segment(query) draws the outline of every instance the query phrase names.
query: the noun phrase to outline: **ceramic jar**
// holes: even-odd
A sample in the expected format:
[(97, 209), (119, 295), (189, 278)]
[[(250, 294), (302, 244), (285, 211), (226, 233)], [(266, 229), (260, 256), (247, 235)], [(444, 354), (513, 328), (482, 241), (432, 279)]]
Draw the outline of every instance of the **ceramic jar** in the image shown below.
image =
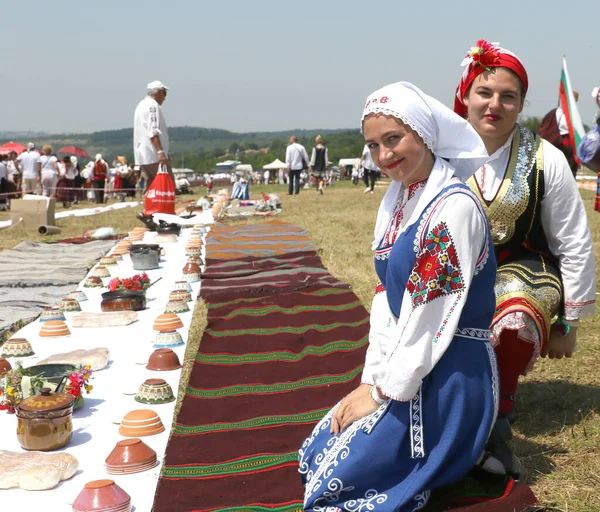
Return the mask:
[(106, 292), (102, 294), (101, 310), (104, 312), (109, 311), (117, 311), (128, 310), (137, 311), (145, 309), (146, 305), (146, 297), (144, 291), (116, 290), (118, 291)]
[(20, 444), (25, 450), (48, 451), (59, 449), (67, 445), (72, 436), (72, 415), (74, 396), (64, 393), (51, 393), (50, 388), (42, 388), (40, 395), (32, 396), (21, 401), (16, 408), (16, 414), (18, 419), (17, 428), (17, 437)]

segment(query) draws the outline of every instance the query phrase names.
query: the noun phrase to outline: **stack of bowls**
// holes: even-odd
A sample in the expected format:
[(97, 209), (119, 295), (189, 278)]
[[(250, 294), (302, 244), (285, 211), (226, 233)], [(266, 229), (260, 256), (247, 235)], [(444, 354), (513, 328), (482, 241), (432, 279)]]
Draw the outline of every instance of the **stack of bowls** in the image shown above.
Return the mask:
[(148, 379), (141, 384), (136, 394), (135, 399), (137, 402), (155, 405), (169, 403), (175, 400), (175, 398), (171, 387), (164, 379), (156, 379)]
[(131, 497), (112, 480), (97, 480), (86, 483), (83, 490), (79, 494), (73, 503), (72, 508), (73, 512), (132, 512)]
[(164, 431), (165, 429), (159, 416), (154, 411), (145, 409), (141, 409), (131, 411), (124, 416), (119, 427), (119, 434), (125, 437), (144, 437), (158, 434)]
[(129, 474), (142, 472), (154, 468), (157, 464), (157, 455), (155, 451), (138, 438), (120, 440), (105, 461), (107, 473), (112, 474)]
[(176, 370), (182, 368), (180, 361), (176, 353), (169, 348), (159, 348), (150, 355), (146, 369), (153, 371), (167, 371)]
[(43, 323), (40, 332), (40, 337), (56, 337), (67, 336), (71, 334), (69, 329), (67, 325), (64, 321), (58, 320), (51, 320)]
[(31, 345), (29, 341), (24, 338), (11, 338), (2, 345), (2, 349), (0, 355), (2, 357), (27, 357), (35, 354)]
[(82, 310), (79, 303), (74, 297), (68, 297), (64, 299), (59, 303), (59, 308), (64, 312), (78, 312)]
[(57, 307), (50, 307), (44, 309), (41, 314), (39, 318), (40, 322), (44, 322), (56, 320), (64, 320), (66, 319), (61, 309)]

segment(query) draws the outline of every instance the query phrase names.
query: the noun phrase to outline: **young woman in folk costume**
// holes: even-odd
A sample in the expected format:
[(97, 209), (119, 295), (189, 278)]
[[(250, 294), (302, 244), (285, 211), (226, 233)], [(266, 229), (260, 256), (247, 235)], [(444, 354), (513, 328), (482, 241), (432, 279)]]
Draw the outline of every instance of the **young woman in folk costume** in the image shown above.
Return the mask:
[(375, 164), (393, 178), (380, 206), (375, 229), (375, 267), (380, 280), (372, 305), (370, 339), (361, 385), (339, 403), (319, 423), (299, 451), (300, 472), (305, 485), (304, 510), (317, 511), (359, 510), (410, 511), (424, 507), (432, 488), (459, 481), (481, 458), (497, 412), (497, 369), (493, 350), (489, 342), (489, 328), (494, 310), (495, 259), (487, 220), (476, 197), (461, 180), (467, 179), (463, 164), (453, 167), (442, 158), (470, 159), (487, 157), (483, 143), (472, 127), (448, 108), (405, 81), (386, 86), (369, 96), (362, 118), (362, 129)]
[(517, 118), (523, 107), (528, 86), (527, 72), (517, 56), (495, 44), (480, 40), (462, 62), (466, 67), (456, 91), (454, 110), (468, 121), (482, 138), (490, 156), (486, 164), (480, 167), (468, 181), (469, 187), (479, 198), (490, 221), (498, 268), (496, 287), (496, 311), (491, 328), (491, 339), (497, 355), (501, 389), (499, 419), (490, 441), (490, 452), (503, 461), (509, 473), (519, 474), (518, 462), (511, 454), (504, 442), (511, 437), (508, 420), (512, 416), (519, 375), (524, 375), (532, 368), (538, 356), (554, 358), (571, 357), (576, 347), (578, 320), (583, 317), (593, 315), (595, 310), (595, 264), (591, 235), (584, 207), (577, 186), (564, 155), (552, 145), (517, 123)]

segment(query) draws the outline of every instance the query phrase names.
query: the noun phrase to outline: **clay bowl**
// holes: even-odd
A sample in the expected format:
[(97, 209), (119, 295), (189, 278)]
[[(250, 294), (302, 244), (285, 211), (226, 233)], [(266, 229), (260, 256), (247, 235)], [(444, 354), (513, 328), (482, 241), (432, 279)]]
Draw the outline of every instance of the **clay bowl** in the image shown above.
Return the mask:
[(199, 282), (201, 279), (201, 273), (199, 272), (197, 273), (183, 273), (181, 277), (189, 283)]
[(138, 438), (132, 438), (119, 441), (114, 448), (105, 461), (107, 468), (123, 468), (143, 465), (152, 461), (156, 462), (157, 456), (156, 452), (146, 444)]
[(131, 233), (144, 233), (150, 230), (147, 227), (137, 226), (131, 230)]
[(190, 238), (186, 246), (189, 248), (192, 247), (203, 247), (204, 244), (201, 238), (194, 239)]
[(113, 266), (117, 264), (117, 260), (112, 256), (105, 256), (100, 258), (99, 264), (105, 266)]
[(174, 292), (176, 290), (182, 290), (190, 292), (192, 291), (192, 288), (190, 284), (186, 281), (176, 281), (174, 284), (173, 288)]
[(143, 437), (157, 434), (163, 432), (165, 429), (159, 416), (154, 411), (145, 409), (141, 409), (137, 410), (134, 410), (128, 413), (123, 417), (119, 431), (122, 436), (129, 437)]
[(200, 266), (196, 263), (192, 261), (188, 261), (185, 265), (182, 270), (183, 273), (199, 273), (202, 271), (201, 270)]
[(66, 319), (61, 309), (57, 307), (51, 307), (49, 308), (45, 308), (42, 312), (39, 318), (40, 322), (45, 322), (55, 320), (64, 320)]
[(100, 277), (94, 276), (89, 276), (84, 282), (84, 287), (93, 288), (99, 288), (103, 287), (102, 279)]
[(200, 266), (204, 265), (204, 261), (203, 260), (199, 254), (193, 254), (188, 256), (188, 262), (194, 262)]
[(64, 321), (58, 320), (49, 320), (51, 321), (44, 322), (41, 328), (40, 333), (40, 337), (55, 337), (66, 336), (71, 334), (69, 329), (67, 325)]
[(142, 383), (138, 389), (135, 399), (138, 402), (146, 404), (162, 404), (169, 403), (175, 400), (171, 387), (167, 382), (162, 379), (148, 379)]
[(170, 332), (182, 327), (184, 326), (180, 318), (175, 314), (170, 313), (168, 314), (163, 314), (158, 316), (155, 321), (153, 325), (153, 329), (162, 332)]
[(174, 330), (167, 332), (159, 332), (156, 337), (154, 344), (154, 348), (167, 348), (180, 346), (184, 344), (181, 334)]
[(159, 243), (172, 243), (177, 242), (177, 235), (175, 234), (168, 234), (164, 233), (166, 234), (159, 234), (155, 236), (154, 241), (154, 242)]
[(118, 253), (112, 252), (110, 256), (111, 257), (118, 263), (118, 262), (123, 260), (123, 253)]
[(59, 308), (64, 312), (76, 312), (81, 311), (81, 307), (78, 300), (72, 297), (69, 297), (62, 300), (59, 304)]
[(100, 265), (93, 269), (90, 275), (92, 276), (96, 276), (100, 278), (106, 278), (110, 277), (110, 273), (108, 269), (104, 266)]
[(201, 234), (197, 233), (192, 233), (188, 239), (188, 244), (193, 243), (191, 242), (198, 243), (199, 241), (200, 245), (204, 245), (204, 242)]
[(186, 256), (201, 256), (202, 252), (202, 247), (190, 246), (186, 246), (185, 251)]
[(124, 248), (128, 249), (131, 247), (132, 243), (125, 239), (123, 239), (118, 242), (116, 246), (118, 248)]
[(153, 371), (169, 371), (183, 368), (176, 353), (171, 348), (158, 348), (150, 355), (146, 369)]
[(12, 366), (8, 360), (3, 357), (0, 357), (0, 378), (3, 378), (6, 373), (7, 372), (12, 369)]
[(5, 358), (8, 357), (26, 357), (35, 354), (29, 341), (24, 338), (11, 338), (5, 342), (2, 346), (2, 350), (0, 356)]
[(72, 292), (68, 295), (72, 298), (76, 299), (78, 302), (82, 302), (88, 300), (86, 293), (82, 291), (77, 290)]
[(188, 312), (190, 311), (190, 309), (185, 301), (179, 300), (171, 300), (166, 304), (164, 312), (167, 313), (173, 313), (178, 314)]
[(131, 499), (129, 495), (112, 480), (97, 480), (86, 483), (83, 490), (79, 494), (73, 503), (72, 508), (73, 512), (118, 512), (131, 511)]
[(190, 291), (184, 290), (174, 290), (170, 293), (169, 297), (169, 301), (182, 301), (187, 302), (192, 301), (192, 297)]

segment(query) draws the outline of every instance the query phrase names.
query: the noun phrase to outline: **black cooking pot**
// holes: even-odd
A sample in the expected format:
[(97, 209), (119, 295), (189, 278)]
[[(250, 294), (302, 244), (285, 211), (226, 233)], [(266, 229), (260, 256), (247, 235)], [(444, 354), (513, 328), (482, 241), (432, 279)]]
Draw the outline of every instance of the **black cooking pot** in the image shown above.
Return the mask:
[(146, 297), (143, 291), (118, 290), (116, 291), (110, 291), (102, 294), (101, 311), (112, 311), (131, 310), (136, 311), (145, 309), (146, 305)]
[(156, 232), (160, 234), (174, 234), (179, 235), (181, 230), (181, 225), (176, 223), (168, 223), (160, 219)]
[(156, 244), (137, 244), (130, 247), (130, 254), (134, 270), (151, 270), (159, 267), (159, 263), (161, 251), (160, 245)]

